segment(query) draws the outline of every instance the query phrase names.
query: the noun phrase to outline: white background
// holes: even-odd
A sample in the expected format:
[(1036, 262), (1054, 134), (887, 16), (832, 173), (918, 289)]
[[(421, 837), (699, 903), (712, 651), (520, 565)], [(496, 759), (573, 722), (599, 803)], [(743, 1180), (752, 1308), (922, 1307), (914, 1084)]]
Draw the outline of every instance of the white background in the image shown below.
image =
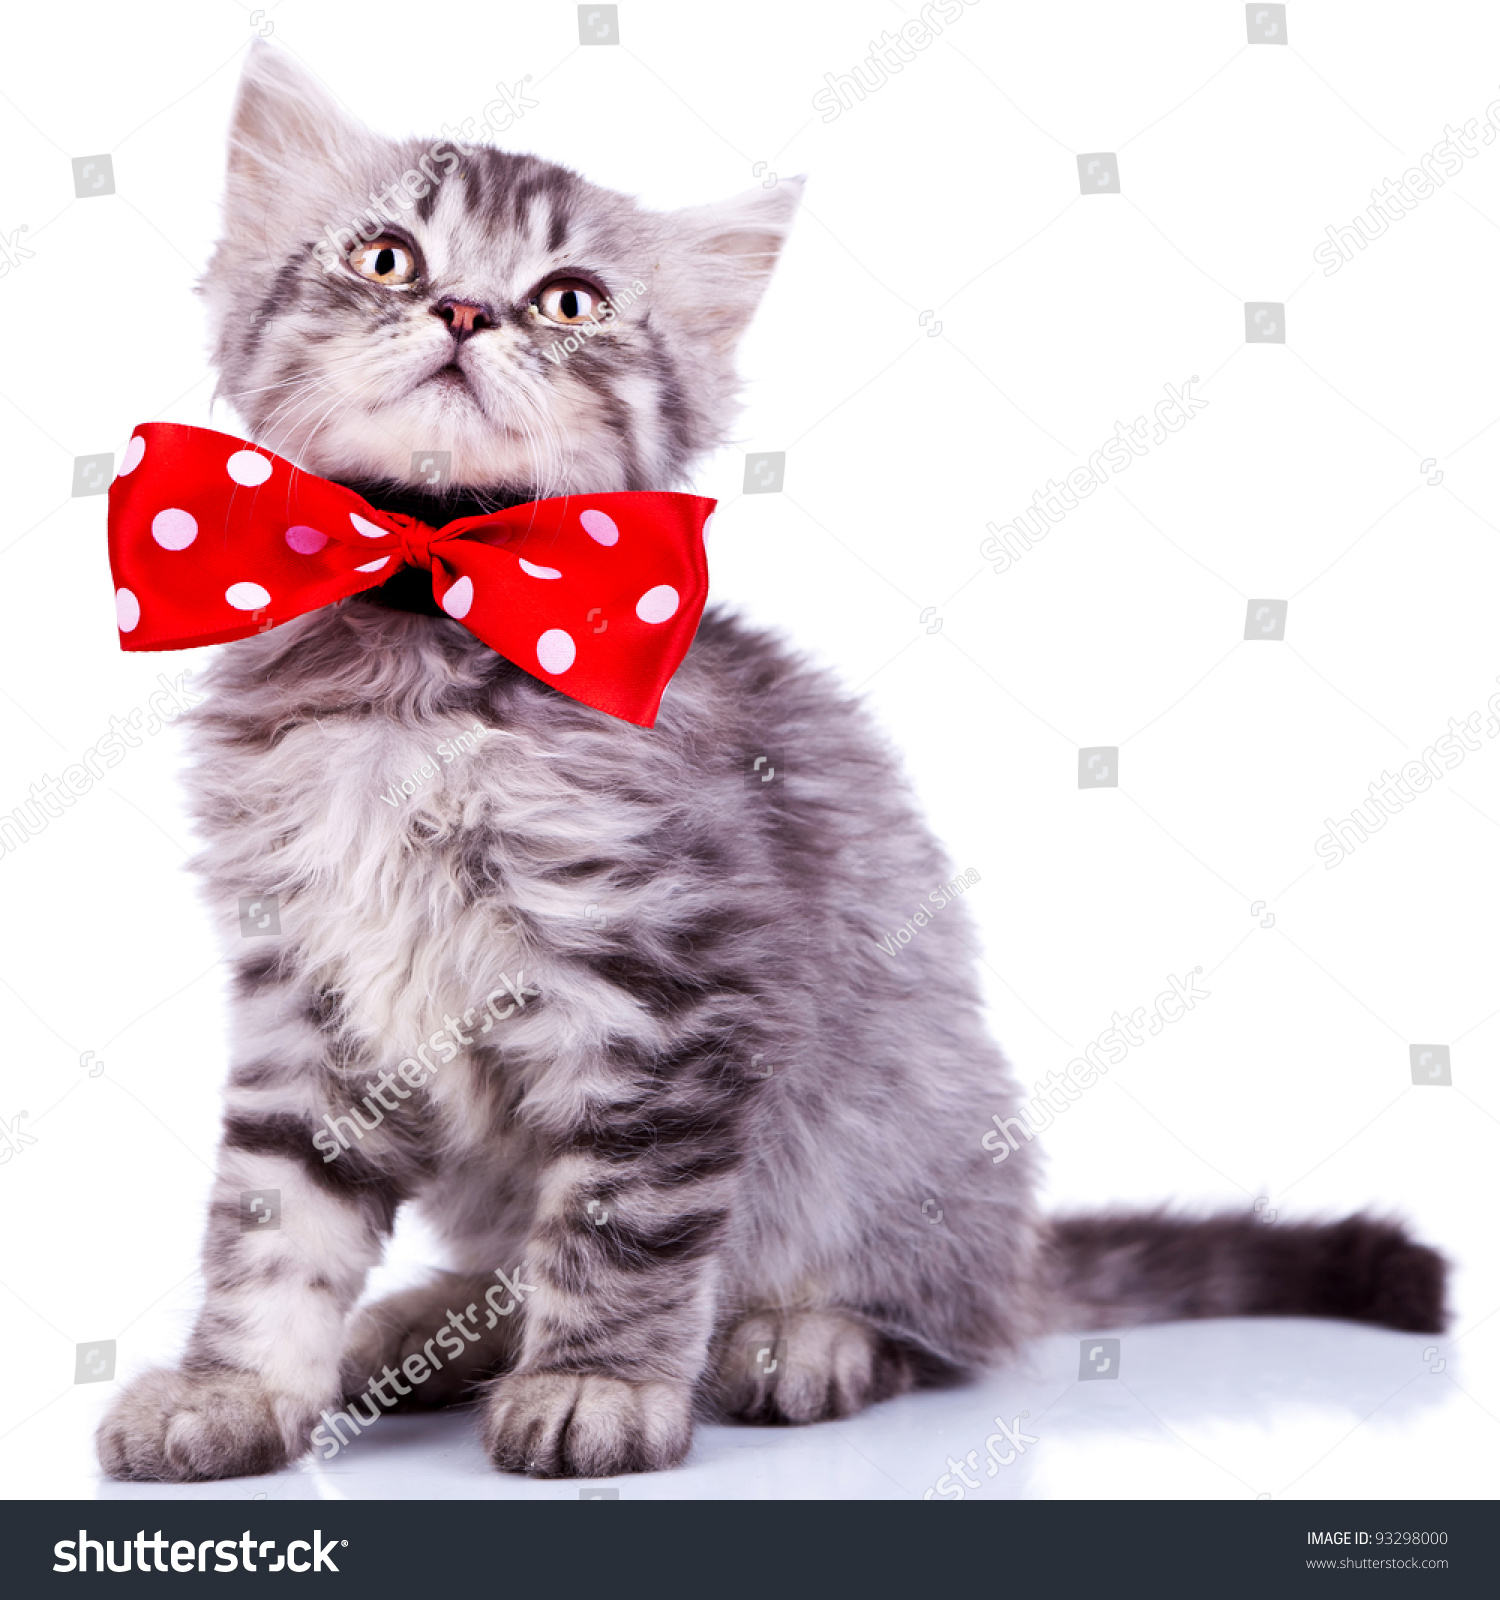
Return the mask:
[[(1403, 1217), (1455, 1260), (1453, 1332), (1438, 1340), (1330, 1324), (1245, 1322), (1126, 1331), (1119, 1381), (1077, 1384), (1077, 1343), (1056, 1338), (987, 1383), (805, 1431), (706, 1429), (679, 1472), (625, 1481), (623, 1495), (920, 1495), (961, 1455), (1025, 1408), (1035, 1444), (978, 1492), (1032, 1496), (1492, 1496), (1500, 1486), (1500, 1277), (1494, 1252), (1500, 767), (1491, 740), (1332, 872), (1313, 855), (1313, 839), (1497, 688), (1500, 141), (1331, 277), (1311, 257), (1326, 232), (1500, 94), (1500, 16), (1480, 5), (1293, 4), (1287, 45), (1249, 45), (1243, 4), (972, 5), (891, 82), (825, 125), (811, 97), (916, 8), (771, 0), (750, 9), (629, 0), (619, 47), (579, 48), (574, 5), (202, 4), (152, 4), (15, 11), (0, 76), (0, 232), (31, 251), (0, 276), (0, 449), (7, 506), (0, 541), (0, 813), (202, 654), (121, 655), (114, 630), (101, 497), (69, 497), (73, 456), (120, 449), (138, 420), (237, 426), (211, 399), (195, 279), (214, 240), (227, 116), (243, 50), (265, 30), (382, 132), (436, 134), (524, 76), (538, 104), (506, 139), (665, 208), (722, 197), (778, 174), (809, 173), (805, 208), (743, 355), (748, 402), (736, 440), (693, 485), (723, 500), (710, 552), (716, 593), (785, 630), (866, 693), (906, 758), (981, 922), (994, 1028), (1029, 1083), (1196, 965), (1212, 996), (1110, 1073), (1045, 1134), (1051, 1206), (1166, 1200), (1312, 1217), (1368, 1206)], [(190, 846), (176, 781), (180, 733), (150, 739), (37, 838), (0, 856), (0, 1115), (34, 1137), (0, 1169), (1, 1493), (157, 1493), (98, 1483), (89, 1435), (114, 1386), (72, 1384), (77, 1342), (118, 1340), (118, 1381), (179, 1349), (199, 1292), (194, 1266), (225, 1062), (225, 979), (182, 862)], [(185, 1491), (196, 1495), (577, 1495), (489, 1472), (463, 1416), (391, 1420), (329, 1467)], [(1192, 375), (1210, 406), (1092, 498), (1003, 576), (979, 559), (981, 537)], [(744, 451), (788, 451), (784, 493), (742, 497)], [(75, 200), (69, 158), (112, 154), (117, 194)], [(1290, 600), (1285, 642), (1243, 641), (1248, 599)], [(1079, 790), (1078, 747), (1120, 746), (1119, 788)], [(1450, 1044), (1453, 1087), (1412, 1086), (1410, 1043)], [(1245, 345), (1245, 301), (1284, 302), (1287, 343)], [(1078, 153), (1118, 152), (1122, 193), (1080, 195)], [(386, 1283), (415, 1273), (425, 1241), (404, 1226)]]

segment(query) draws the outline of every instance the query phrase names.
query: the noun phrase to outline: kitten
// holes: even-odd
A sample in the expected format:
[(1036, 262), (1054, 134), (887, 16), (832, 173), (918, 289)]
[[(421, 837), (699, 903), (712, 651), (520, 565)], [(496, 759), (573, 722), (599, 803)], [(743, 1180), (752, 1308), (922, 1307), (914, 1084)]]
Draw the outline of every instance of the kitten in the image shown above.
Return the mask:
[[(966, 908), (951, 903), (893, 958), (880, 945), (951, 871), (866, 715), (829, 676), (724, 612), (710, 610), (649, 731), (568, 700), (492, 651), (432, 604), (427, 574), (407, 570), (378, 590), (222, 648), (196, 721), (192, 801), (206, 845), (196, 863), (237, 972), (232, 1071), (205, 1253), (207, 1300), (180, 1368), (145, 1373), (121, 1396), (98, 1434), (102, 1464), (119, 1478), (187, 1480), (266, 1472), (355, 1432), (337, 1409), (477, 1400), (486, 1452), (502, 1470), (599, 1476), (672, 1466), (687, 1454), (695, 1415), (791, 1424), (842, 1416), (914, 1386), (955, 1380), (1047, 1328), (1254, 1313), (1331, 1315), (1432, 1332), (1443, 1323), (1442, 1259), (1382, 1222), (1267, 1227), (1247, 1217), (1181, 1221), (1157, 1214), (1048, 1221), (1037, 1211), (1030, 1137), (1000, 1160), (992, 1119), (1017, 1116), (1021, 1096), (983, 1026)], [(383, 141), (354, 124), (284, 55), (261, 45), (251, 54), (234, 116), (223, 238), (204, 277), (222, 391), (258, 443), (428, 523), (559, 493), (672, 488), (725, 436), (736, 406), (732, 356), (792, 222), (798, 184), (661, 216), (534, 157)], [(363, 1312), (354, 1308), (400, 1206), (410, 1199), (446, 1236), (454, 1269)], [(242, 941), (235, 908), (244, 894), (277, 896), (281, 936)], [(241, 1195), (279, 1189), (280, 1228), (242, 1232)], [(418, 482), (412, 452), (450, 451), (451, 486)], [(406, 205), (385, 187), (410, 171), (434, 180)], [(407, 1089), (396, 1068), (419, 1054), (433, 1072)], [(426, 765), (437, 769), (409, 795), (390, 786)]]

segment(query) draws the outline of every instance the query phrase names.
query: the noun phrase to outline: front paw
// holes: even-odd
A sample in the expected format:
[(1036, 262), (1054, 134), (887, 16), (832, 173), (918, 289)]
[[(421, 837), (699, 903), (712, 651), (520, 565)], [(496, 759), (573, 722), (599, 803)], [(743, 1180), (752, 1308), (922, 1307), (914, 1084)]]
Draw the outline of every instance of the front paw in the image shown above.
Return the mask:
[(691, 1396), (689, 1388), (662, 1380), (637, 1382), (593, 1374), (537, 1373), (503, 1375), (487, 1391), (483, 1427), (484, 1448), (498, 1469), (544, 1477), (575, 1476), (597, 1478), (670, 1468), (684, 1459), (691, 1441)]
[(136, 1481), (199, 1481), (266, 1474), (280, 1469), (301, 1450), (311, 1416), (304, 1417), (304, 1403), (271, 1393), (254, 1374), (226, 1369), (199, 1373), (159, 1369), (143, 1373), (116, 1401), (99, 1429), (96, 1443), (101, 1466), (114, 1478)]

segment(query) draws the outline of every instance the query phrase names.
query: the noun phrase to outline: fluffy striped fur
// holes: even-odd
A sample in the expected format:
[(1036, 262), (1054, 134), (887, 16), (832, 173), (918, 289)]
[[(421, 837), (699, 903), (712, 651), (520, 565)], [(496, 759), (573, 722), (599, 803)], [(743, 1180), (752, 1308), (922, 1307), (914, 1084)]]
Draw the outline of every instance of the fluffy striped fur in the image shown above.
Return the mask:
[[(471, 1313), (460, 1354), (410, 1392), (408, 1406), (479, 1398), (484, 1443), (502, 1469), (597, 1476), (672, 1465), (687, 1453), (695, 1414), (806, 1423), (978, 1367), (1046, 1327), (1154, 1317), (1309, 1311), (1430, 1330), (1442, 1321), (1442, 1263), (1394, 1228), (1357, 1219), (1333, 1229), (1149, 1216), (1045, 1222), (1035, 1210), (1033, 1145), (995, 1165), (979, 1140), (1019, 1096), (983, 1026), (964, 906), (954, 903), (893, 961), (877, 944), (951, 869), (914, 808), (894, 757), (840, 686), (770, 637), (711, 611), (650, 732), (558, 696), (425, 604), (408, 579), (221, 649), (196, 724), (192, 785), (207, 902), (237, 966), (233, 1058), (205, 1258), (208, 1297), (181, 1367), (137, 1379), (100, 1429), (100, 1459), (118, 1477), (193, 1480), (269, 1470), (305, 1452), (320, 1413), (428, 1347), (450, 1311)], [(205, 278), (222, 387), (255, 437), (308, 468), (429, 511), (409, 470), (413, 450), (450, 449), (458, 484), (443, 511), (570, 491), (673, 487), (733, 420), (733, 353), (792, 218), (796, 189), (758, 190), (727, 205), (660, 217), (548, 163), (476, 149), (406, 221), (427, 263), (418, 289), (404, 295), (321, 270), (314, 244), (428, 146), (392, 146), (353, 124), (281, 55), (255, 49), (236, 110), (224, 238)], [(546, 275), (571, 268), (649, 287), (607, 332), (558, 365), (528, 296)], [(361, 1286), (403, 1202), (419, 1204), (448, 1239), (450, 1266), (430, 1283), (360, 1311)], [(381, 793), (478, 720), (490, 733), (399, 807)], [(419, 1089), (394, 1087), (401, 1061), (450, 1026), (465, 1043)], [(494, 325), (458, 346), (430, 306), (447, 294), (493, 307)], [(239, 897), (276, 895), (281, 936), (241, 938)], [(280, 1229), (242, 1232), (241, 1194), (280, 1189)], [(358, 1102), (371, 1129), (331, 1160), (318, 1132)], [(521, 1305), (480, 1325), (497, 1268), (525, 1286)], [(782, 764), (773, 783), (747, 782), (747, 767), (769, 749)], [(457, 358), (464, 385), (421, 381)]]

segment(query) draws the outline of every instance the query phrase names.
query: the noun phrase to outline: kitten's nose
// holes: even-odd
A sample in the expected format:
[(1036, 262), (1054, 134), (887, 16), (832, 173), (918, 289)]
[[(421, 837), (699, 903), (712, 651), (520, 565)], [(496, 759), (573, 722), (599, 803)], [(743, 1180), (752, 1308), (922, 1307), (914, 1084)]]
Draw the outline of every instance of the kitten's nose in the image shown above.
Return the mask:
[(446, 297), (430, 308), (432, 313), (443, 320), (456, 340), (460, 343), (475, 332), (494, 327), (496, 321), (491, 307), (481, 303), (462, 302), (452, 297)]

